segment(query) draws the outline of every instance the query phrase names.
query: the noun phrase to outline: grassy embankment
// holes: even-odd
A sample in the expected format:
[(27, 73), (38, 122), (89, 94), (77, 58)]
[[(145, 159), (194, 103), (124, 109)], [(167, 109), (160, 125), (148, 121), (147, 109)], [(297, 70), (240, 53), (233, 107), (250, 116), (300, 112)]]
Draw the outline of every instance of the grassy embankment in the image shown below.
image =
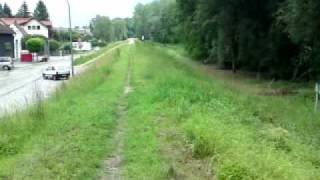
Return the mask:
[(190, 62), (179, 53), (169, 48), (153, 44), (138, 44), (135, 53), (133, 78), (135, 90), (129, 97), (129, 102), (126, 140), (124, 154), (125, 160), (123, 172), (125, 179), (167, 179), (171, 178), (190, 179), (295, 179), (318, 179), (320, 175), (320, 121), (319, 114), (313, 114), (312, 96), (301, 94), (289, 96), (266, 96), (245, 92), (232, 86), (223, 79), (213, 77)]
[(0, 179), (92, 179), (96, 177), (99, 169), (106, 155), (114, 150), (111, 145), (112, 137), (117, 117), (116, 113), (118, 100), (121, 95), (124, 84), (125, 76), (127, 69), (127, 61), (122, 60), (127, 53), (125, 46), (121, 50), (116, 49), (109, 52), (98, 60), (95, 67), (87, 72), (91, 76), (85, 75), (80, 75), (62, 87), (54, 96), (42, 103), (36, 105), (23, 112), (15, 114), (11, 116), (0, 119)]
[[(216, 77), (212, 77), (181, 55), (179, 51), (153, 44), (139, 43), (132, 50), (133, 56), (133, 74), (132, 79), (134, 90), (128, 97), (129, 104), (123, 126), (125, 130), (122, 134), (124, 139), (123, 160), (121, 168), (123, 179), (282, 179), (318, 179), (320, 175), (320, 144), (320, 118), (312, 111), (312, 100), (309, 96), (299, 95), (280, 97), (259, 95), (242, 91)], [(90, 179), (96, 177), (104, 159), (113, 153), (116, 142), (112, 139), (117, 117), (117, 105), (122, 93), (128, 65), (128, 50), (124, 46), (121, 51), (114, 51), (101, 59), (109, 59), (108, 65), (91, 71), (91, 76), (80, 77), (72, 82), (48, 101), (20, 114), (14, 116), (0, 123), (0, 176), (16, 179)]]
[(109, 50), (114, 48), (124, 42), (115, 42), (110, 44), (105, 47), (104, 47), (97, 51), (93, 52), (90, 53), (85, 55), (81, 55), (79, 58), (75, 59), (75, 65), (80, 65), (88, 62), (102, 55), (104, 54), (102, 53), (106, 53)]

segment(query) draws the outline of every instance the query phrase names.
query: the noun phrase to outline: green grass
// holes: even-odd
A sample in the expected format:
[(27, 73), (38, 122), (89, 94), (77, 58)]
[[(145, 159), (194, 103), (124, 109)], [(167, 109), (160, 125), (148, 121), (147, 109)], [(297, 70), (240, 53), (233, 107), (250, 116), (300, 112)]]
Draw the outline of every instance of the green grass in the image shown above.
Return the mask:
[(113, 151), (112, 142), (112, 137), (117, 117), (116, 113), (118, 100), (121, 95), (124, 84), (125, 74), (127, 70), (127, 61), (121, 60), (126, 51), (118, 50), (114, 50), (99, 59), (98, 67), (89, 71), (90, 76), (85, 75), (79, 76), (68, 83), (51, 98), (43, 103), (40, 103), (24, 112), (20, 113), (1, 119), (0, 124), (0, 179), (91, 179), (96, 177), (104, 159), (107, 155)]
[(108, 45), (109, 46), (104, 47), (97, 51), (93, 52), (90, 53), (85, 55), (81, 55), (79, 58), (75, 59), (75, 65), (80, 65), (88, 62), (102, 55), (107, 51), (113, 48), (114, 48), (124, 42), (115, 42)]
[[(167, 150), (177, 145), (171, 143), (183, 142), (186, 153), (191, 152), (192, 159), (211, 163), (213, 174), (218, 179), (318, 179), (320, 175), (320, 153), (319, 148), (320, 118), (312, 110), (312, 100), (309, 95), (302, 95), (279, 97), (262, 96), (246, 93), (229, 86), (220, 79), (212, 77), (193, 66), (191, 62), (185, 63), (179, 54), (174, 54), (170, 48), (152, 44), (139, 44), (136, 50), (134, 83), (135, 91), (129, 98), (129, 112), (128, 131), (125, 155), (126, 159), (125, 174), (127, 179), (167, 179), (171, 177), (192, 177), (191, 173), (181, 171), (183, 164), (178, 162), (179, 155), (174, 154), (175, 150)], [(162, 152), (173, 152), (173, 156)], [(191, 158), (187, 159), (182, 159), (188, 162)]]
[(132, 78), (133, 91), (127, 98), (129, 106), (126, 110), (123, 136), (124, 142), (121, 167), (122, 179), (235, 179), (286, 179), (290, 180), (311, 179), (320, 179), (320, 121), (319, 114), (313, 113), (312, 96), (308, 93), (289, 96), (263, 96), (244, 90), (255, 85), (256, 81), (239, 79), (235, 80), (213, 75), (205, 71), (190, 60), (181, 48), (148, 43), (138, 43), (134, 46), (123, 46), (119, 49), (110, 52), (99, 60), (95, 69), (90, 71), (91, 76), (81, 76), (66, 85), (52, 98), (26, 111), (7, 118), (0, 122), (0, 178), (7, 179), (96, 179), (104, 170), (103, 161), (114, 154), (117, 143), (113, 137), (117, 121), (117, 107), (122, 95), (128, 68), (128, 60), (132, 56), (133, 71)]

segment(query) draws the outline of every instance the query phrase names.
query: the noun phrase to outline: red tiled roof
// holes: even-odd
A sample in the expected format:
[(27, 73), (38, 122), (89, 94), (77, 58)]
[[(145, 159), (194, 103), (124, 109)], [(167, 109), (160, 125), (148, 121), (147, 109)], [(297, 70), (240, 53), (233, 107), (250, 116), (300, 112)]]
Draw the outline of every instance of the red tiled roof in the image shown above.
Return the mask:
[(48, 20), (42, 20), (44, 21), (39, 21), (44, 25), (50, 27), (52, 27), (52, 22)]
[(8, 25), (16, 24), (20, 25), (30, 21), (32, 18), (1, 18), (2, 21)]
[[(35, 18), (0, 18), (0, 20), (1, 20), (8, 25), (16, 24), (21, 25), (23, 25), (34, 19)], [(48, 27), (52, 27), (52, 25), (51, 21), (47, 20), (43, 20), (45, 21), (38, 21), (43, 25)]]

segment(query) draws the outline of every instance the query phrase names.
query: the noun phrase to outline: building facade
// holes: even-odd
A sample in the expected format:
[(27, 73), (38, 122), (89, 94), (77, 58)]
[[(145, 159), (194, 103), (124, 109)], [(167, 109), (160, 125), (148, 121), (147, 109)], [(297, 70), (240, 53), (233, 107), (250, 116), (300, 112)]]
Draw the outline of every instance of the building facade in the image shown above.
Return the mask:
[(33, 18), (1, 18), (0, 20), (14, 31), (14, 56), (16, 59), (20, 59), (21, 54), (22, 50), (22, 39), (27, 36), (41, 36), (47, 39), (50, 38), (51, 31), (52, 27), (52, 23), (48, 20), (44, 21), (39, 21)]
[(0, 23), (0, 57), (6, 57), (4, 56), (14, 57), (14, 33), (9, 27), (5, 25)]

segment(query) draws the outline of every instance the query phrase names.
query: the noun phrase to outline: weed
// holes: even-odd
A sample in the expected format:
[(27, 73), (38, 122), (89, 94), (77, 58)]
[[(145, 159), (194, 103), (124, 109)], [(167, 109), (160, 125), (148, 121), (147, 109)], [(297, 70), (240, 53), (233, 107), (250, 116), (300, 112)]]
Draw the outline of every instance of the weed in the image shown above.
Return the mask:
[(219, 173), (219, 175), (218, 179), (223, 180), (253, 180), (258, 178), (256, 177), (255, 177), (251, 174), (247, 168), (239, 166), (240, 165), (234, 164), (232, 165), (226, 166), (221, 169), (221, 172), (223, 173)]

